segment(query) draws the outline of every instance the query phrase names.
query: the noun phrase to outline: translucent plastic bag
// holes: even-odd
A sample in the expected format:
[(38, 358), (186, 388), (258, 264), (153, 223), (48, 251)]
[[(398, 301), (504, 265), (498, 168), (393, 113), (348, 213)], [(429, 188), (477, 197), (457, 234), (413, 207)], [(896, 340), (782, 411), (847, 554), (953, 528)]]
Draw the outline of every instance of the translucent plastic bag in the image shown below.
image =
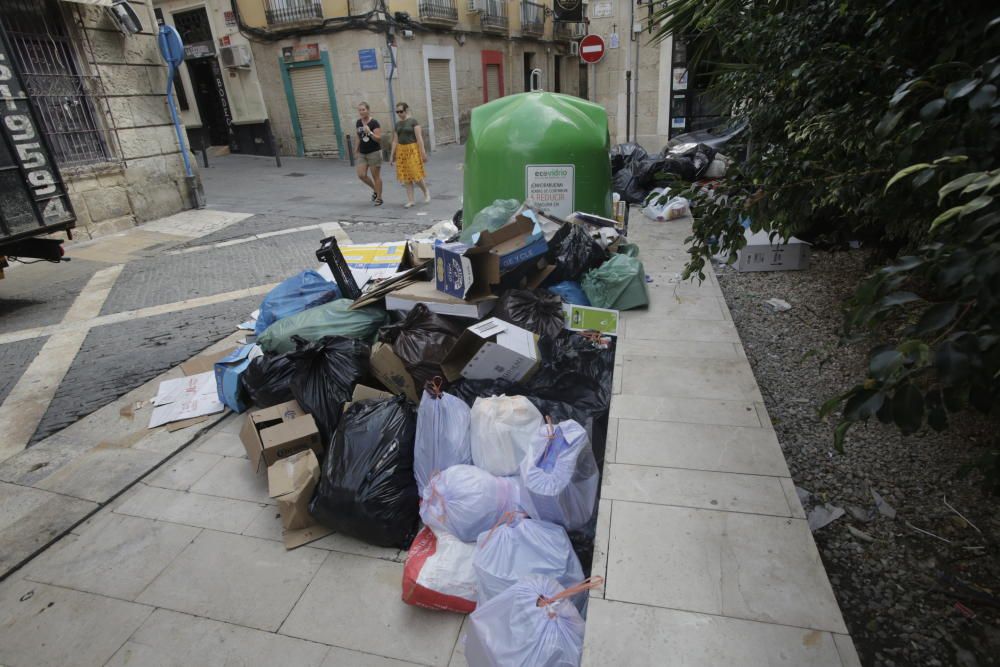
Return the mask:
[(594, 512), (599, 484), (599, 470), (585, 429), (577, 421), (568, 420), (553, 426), (550, 422), (539, 431), (521, 465), (522, 488), (524, 492), (520, 502), (531, 517), (560, 525), (568, 531), (580, 530), (588, 524)]
[(486, 603), (480, 606), (470, 615), (464, 656), (471, 667), (578, 667), (581, 661), (585, 626), (585, 621), (575, 606), (569, 603), (569, 599), (603, 583), (602, 577), (593, 577), (567, 589), (552, 578), (536, 575), (522, 579)]
[(624, 310), (649, 305), (645, 282), (645, 273), (642, 263), (636, 258), (621, 254), (616, 254), (601, 266), (587, 273), (582, 280), (582, 288), (594, 307)]
[(446, 531), (441, 531), (439, 535), (425, 526), (416, 537), (410, 547), (404, 567), (402, 586), (402, 599), (405, 603), (430, 609), (466, 613), (472, 612), (476, 606), (476, 578), (472, 563), (476, 547), (472, 544), (463, 542)]
[(472, 455), (475, 465), (495, 475), (504, 476), (516, 474), (530, 444), (543, 424), (542, 415), (527, 398), (520, 396), (501, 396), (477, 399), (471, 410), (471, 439)]
[(448, 531), (464, 542), (474, 542), (482, 532), (489, 530), (504, 514), (518, 507), (517, 485), (509, 480), (499, 478), (479, 468), (469, 465), (454, 465), (433, 476), (421, 495), (420, 516), (424, 524), (437, 532)]
[(422, 492), (434, 474), (455, 465), (472, 463), (470, 440), (470, 409), (464, 401), (450, 394), (442, 392), (440, 382), (428, 384), (418, 409), (414, 469), (418, 489)]
[(495, 200), (493, 204), (479, 211), (468, 225), (463, 227), (459, 240), (463, 243), (470, 244), (474, 243), (478, 234), (484, 231), (494, 231), (509, 222), (511, 217), (521, 207), (521, 202), (515, 199), (507, 199), (503, 200)]
[[(506, 514), (500, 524), (479, 536), (473, 560), (476, 575), (477, 601), (480, 606), (498, 595), (522, 578), (531, 575), (544, 575), (554, 579), (564, 586), (569, 586), (583, 578), (583, 570), (565, 530), (552, 523), (526, 518), (520, 513)], [(585, 597), (578, 601), (578, 608), (584, 612)]]
[(370, 343), (379, 328), (387, 322), (387, 313), (382, 307), (369, 306), (353, 310), (348, 310), (353, 303), (351, 299), (338, 299), (329, 303), (306, 310), (278, 321), (271, 325), (257, 341), (265, 353), (283, 353), (296, 349), (291, 337), (298, 336), (310, 342), (331, 335), (360, 339)]
[(317, 271), (307, 270), (285, 280), (270, 291), (261, 303), (260, 310), (255, 326), (255, 335), (260, 336), (270, 325), (279, 320), (303, 311), (314, 306), (339, 298), (340, 294), (336, 284), (325, 279)]

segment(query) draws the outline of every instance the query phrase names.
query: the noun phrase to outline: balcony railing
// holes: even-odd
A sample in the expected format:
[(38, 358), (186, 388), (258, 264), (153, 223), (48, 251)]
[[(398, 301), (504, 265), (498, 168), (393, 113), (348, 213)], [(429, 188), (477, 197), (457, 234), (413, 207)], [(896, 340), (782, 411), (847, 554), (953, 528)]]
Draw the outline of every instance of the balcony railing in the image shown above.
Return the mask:
[(482, 31), (487, 32), (502, 33), (508, 31), (508, 22), (507, 5), (506, 0), (478, 0), (477, 7), (480, 11), (480, 16)]
[(554, 35), (555, 39), (563, 41), (575, 41), (581, 39), (586, 35), (586, 24), (579, 22), (572, 23), (562, 22), (557, 22), (553, 24), (554, 26)]
[(538, 35), (542, 35), (544, 31), (545, 15), (545, 6), (539, 3), (522, 0), (521, 5), (521, 29), (523, 34)]
[(320, 0), (263, 0), (265, 12), (266, 21), (269, 26), (306, 21), (312, 21), (323, 18), (322, 4)]
[(450, 26), (456, 24), (458, 20), (458, 14), (455, 0), (420, 0), (419, 5), (420, 18), (422, 22), (429, 24), (444, 25)]

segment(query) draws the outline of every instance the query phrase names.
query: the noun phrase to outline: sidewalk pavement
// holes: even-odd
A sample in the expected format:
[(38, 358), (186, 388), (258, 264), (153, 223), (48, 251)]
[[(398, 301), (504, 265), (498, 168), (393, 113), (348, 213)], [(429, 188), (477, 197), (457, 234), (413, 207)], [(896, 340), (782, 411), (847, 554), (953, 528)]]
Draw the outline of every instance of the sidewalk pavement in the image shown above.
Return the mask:
[[(204, 431), (119, 439), (121, 410), (116, 403), (97, 415), (90, 428), (106, 423), (109, 446), (93, 448), (89, 465), (71, 464), (48, 476), (28, 459), (35, 447), (1, 466), (0, 552), (7, 553), (11, 538), (33, 539), (26, 554), (62, 537), (0, 583), (0, 665), (102, 665), (279, 664), (337, 666), (463, 665), (463, 616), (414, 608), (400, 602), (404, 551), (372, 547), (337, 533), (286, 553), (274, 501), (268, 498), (265, 477), (254, 474), (237, 435), (242, 419), (232, 414)], [(683, 262), (687, 224), (635, 221), (631, 236), (651, 277), (649, 310), (626, 313), (616, 363), (594, 570), (607, 578), (590, 600), (584, 665), (629, 665), (855, 667), (859, 664), (822, 566), (755, 381), (714, 276), (701, 286), (672, 283)], [(51, 446), (56, 454), (87, 434), (66, 429)]]

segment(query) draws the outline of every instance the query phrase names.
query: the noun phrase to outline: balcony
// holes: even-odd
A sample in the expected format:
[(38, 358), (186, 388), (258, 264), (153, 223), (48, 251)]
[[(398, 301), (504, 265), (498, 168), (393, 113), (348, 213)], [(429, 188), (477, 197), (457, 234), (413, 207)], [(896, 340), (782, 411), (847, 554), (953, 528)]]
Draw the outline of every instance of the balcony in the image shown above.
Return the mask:
[(348, 0), (348, 12), (350, 16), (363, 16), (375, 11), (376, 9), (376, 0)]
[(586, 34), (586, 24), (578, 22), (571, 23), (565, 22), (557, 22), (553, 24), (554, 27), (553, 32), (554, 38), (558, 41), (576, 41), (583, 38)]
[(480, 19), (483, 32), (507, 34), (508, 28), (508, 22), (507, 5), (506, 0), (478, 0), (475, 7), (480, 10)]
[(522, 34), (527, 35), (541, 36), (544, 32), (545, 16), (545, 6), (539, 3), (522, 0), (521, 5), (521, 28)]
[(419, 5), (419, 13), (421, 22), (428, 25), (434, 25), (450, 27), (456, 25), (458, 20), (458, 14), (455, 0), (420, 0)]
[(322, 4), (320, 0), (263, 0), (267, 25), (274, 26), (307, 22), (311, 23), (321, 21), (323, 17)]

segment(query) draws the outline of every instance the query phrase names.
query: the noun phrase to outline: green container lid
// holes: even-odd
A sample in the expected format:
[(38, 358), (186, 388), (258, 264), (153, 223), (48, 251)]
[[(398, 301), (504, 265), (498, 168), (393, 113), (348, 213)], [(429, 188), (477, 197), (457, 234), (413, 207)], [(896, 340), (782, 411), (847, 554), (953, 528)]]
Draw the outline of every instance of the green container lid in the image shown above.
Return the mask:
[(610, 218), (612, 209), (611, 170), (609, 155), (610, 141), (606, 111), (602, 107), (573, 96), (537, 91), (503, 97), (472, 110), (464, 167), (463, 219), (471, 221), (479, 211), (500, 199), (532, 200), (537, 207), (561, 217), (578, 210)]

